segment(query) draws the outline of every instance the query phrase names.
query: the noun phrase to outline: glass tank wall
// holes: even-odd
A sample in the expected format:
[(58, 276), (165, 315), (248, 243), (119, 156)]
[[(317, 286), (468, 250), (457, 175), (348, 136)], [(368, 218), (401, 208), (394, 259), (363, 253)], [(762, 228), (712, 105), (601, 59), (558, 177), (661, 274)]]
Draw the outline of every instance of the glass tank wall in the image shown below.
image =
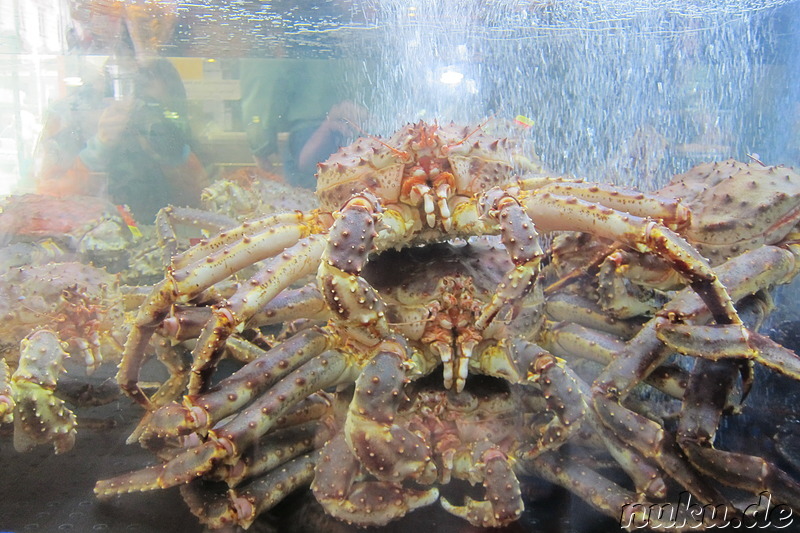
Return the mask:
[[(167, 531), (227, 527), (263, 504), (248, 498), (257, 488), (289, 487), (250, 528), (257, 531), (356, 531), (332, 514), (369, 526), (371, 513), (387, 513), (385, 532), (434, 526), (441, 531), (478, 531), (493, 525), (508, 531), (612, 531), (653, 502), (680, 508), (683, 494), (739, 512), (766, 494), (788, 510), (784, 522), (800, 512), (797, 328), (793, 280), (800, 176), (786, 167), (800, 165), (800, 6), (797, 0), (479, 0), (180, 1), (176, 0), (0, 0), (0, 317), (0, 451), (6, 482), (0, 484), (0, 531)], [(263, 398), (312, 374), (295, 374), (303, 352), (344, 357), (350, 374), (298, 395), (327, 406), (306, 416), (304, 430), (276, 421), (255, 444), (225, 426), (245, 405), (202, 415), (209, 388), (236, 397), (244, 390), (220, 383), (261, 352), (272, 367), (292, 353), (291, 368), (254, 394)], [(397, 384), (394, 428), (358, 418), (359, 392), (350, 387), (364, 371), (382, 339), (405, 339), (387, 350), (404, 361), (409, 382)], [(94, 483), (176, 458), (195, 446), (221, 454), (181, 482), (152, 481), (156, 466), (125, 490)], [(267, 469), (272, 479), (227, 484), (240, 456), (289, 442), (297, 458)], [(431, 446), (424, 466), (409, 463), (397, 449), (406, 438)], [(359, 424), (393, 444), (379, 451), (354, 445)], [(236, 238), (214, 236), (245, 221), (287, 211)], [(173, 408), (193, 424), (208, 416), (207, 426), (174, 434)], [(335, 250), (355, 232), (368, 241), (353, 256)], [(361, 300), (325, 291), (358, 278)], [(331, 351), (314, 352), (318, 338), (297, 349), (298, 337), (320, 334)], [(337, 441), (337, 476), (319, 466), (334, 448)], [(542, 248), (515, 248), (515, 241), (535, 237), (538, 226)], [(655, 428), (667, 436), (656, 443), (636, 434)], [(342, 501), (356, 485), (368, 500)], [(746, 267), (728, 264), (757, 250)], [(501, 484), (521, 497), (496, 496)], [(670, 336), (700, 338), (686, 347)], [(628, 186), (665, 200), (629, 194)], [(578, 381), (553, 391), (557, 379)], [(573, 177), (603, 185), (582, 188)], [(244, 294), (246, 285), (273, 288)], [(467, 509), (470, 497), (489, 501)]]

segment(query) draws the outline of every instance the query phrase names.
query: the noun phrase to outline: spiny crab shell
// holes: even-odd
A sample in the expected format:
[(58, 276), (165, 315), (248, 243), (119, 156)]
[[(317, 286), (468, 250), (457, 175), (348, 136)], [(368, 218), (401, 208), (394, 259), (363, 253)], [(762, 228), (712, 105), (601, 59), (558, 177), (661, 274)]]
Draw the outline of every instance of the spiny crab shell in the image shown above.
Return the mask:
[(692, 223), (681, 232), (714, 266), (730, 258), (763, 245), (779, 243), (794, 229), (800, 216), (800, 174), (792, 168), (783, 166), (764, 166), (758, 163), (747, 164), (731, 159), (723, 162), (705, 163), (694, 167), (685, 173), (674, 176), (668, 185), (658, 191), (658, 195), (680, 197), (692, 210)]
[(66, 343), (70, 354), (83, 360), (89, 370), (95, 369), (106, 358), (116, 362), (121, 353), (126, 333), (122, 297), (117, 276), (109, 273), (105, 270), (81, 263), (69, 262), (38, 266), (14, 268), (0, 275), (0, 354), (14, 368), (18, 359), (20, 341), (36, 327), (44, 323), (58, 333), (62, 341)]

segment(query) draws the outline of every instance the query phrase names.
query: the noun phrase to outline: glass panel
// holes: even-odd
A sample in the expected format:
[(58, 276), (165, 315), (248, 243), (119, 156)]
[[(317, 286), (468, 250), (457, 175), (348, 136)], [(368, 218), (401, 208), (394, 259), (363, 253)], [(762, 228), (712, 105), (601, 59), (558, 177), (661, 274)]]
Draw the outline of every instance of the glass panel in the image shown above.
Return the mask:
[[(434, 526), (440, 531), (610, 531), (647, 525), (676, 530), (701, 504), (710, 530), (712, 506), (728, 520), (789, 529), (800, 509), (796, 268), (800, 149), (800, 3), (796, 0), (418, 0), (192, 0), (0, 0), (0, 456), (7, 482), (0, 485), (0, 531), (204, 531), (208, 528), (292, 531), (402, 531)], [(256, 456), (279, 446), (263, 472), (250, 472)]]

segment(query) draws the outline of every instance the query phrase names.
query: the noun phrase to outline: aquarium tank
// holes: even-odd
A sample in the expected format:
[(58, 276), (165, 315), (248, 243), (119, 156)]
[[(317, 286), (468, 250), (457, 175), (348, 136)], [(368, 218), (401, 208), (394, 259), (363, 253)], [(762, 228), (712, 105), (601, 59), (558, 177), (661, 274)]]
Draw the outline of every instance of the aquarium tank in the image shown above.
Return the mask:
[(595, 533), (615, 531), (800, 530), (800, 324), (796, 277), (800, 269), (800, 5), (797, 0), (230, 0), (0, 0), (0, 454), (6, 481), (0, 485), (0, 532), (135, 531), (405, 532), (414, 530)]

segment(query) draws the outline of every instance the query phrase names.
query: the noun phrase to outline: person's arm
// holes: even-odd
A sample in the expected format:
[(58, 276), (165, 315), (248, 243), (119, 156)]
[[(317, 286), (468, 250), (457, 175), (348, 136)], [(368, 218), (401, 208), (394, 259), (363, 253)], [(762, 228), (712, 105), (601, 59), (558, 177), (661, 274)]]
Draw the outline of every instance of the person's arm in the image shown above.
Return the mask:
[(193, 152), (189, 152), (185, 161), (178, 165), (162, 165), (161, 167), (165, 177), (169, 182), (173, 192), (173, 196), (170, 200), (173, 204), (181, 206), (199, 207), (202, 190), (210, 185), (210, 181), (200, 160)]
[(122, 102), (118, 102), (105, 109), (100, 116), (96, 133), (87, 142), (77, 155), (72, 151), (59, 144), (59, 137), (63, 137), (72, 126), (68, 124), (58, 124), (59, 118), (53, 117), (53, 123), (46, 126), (40, 141), (43, 153), (41, 165), (37, 173), (35, 189), (37, 193), (55, 196), (80, 195), (97, 195), (104, 192), (110, 152), (119, 141), (129, 121), (131, 104)]
[(314, 132), (303, 146), (298, 157), (298, 169), (303, 172), (310, 173), (315, 173), (317, 163), (324, 161), (333, 153), (340, 148), (342, 143), (351, 135), (360, 132), (360, 125), (366, 117), (366, 109), (350, 101), (344, 101), (333, 106), (322, 123)]

